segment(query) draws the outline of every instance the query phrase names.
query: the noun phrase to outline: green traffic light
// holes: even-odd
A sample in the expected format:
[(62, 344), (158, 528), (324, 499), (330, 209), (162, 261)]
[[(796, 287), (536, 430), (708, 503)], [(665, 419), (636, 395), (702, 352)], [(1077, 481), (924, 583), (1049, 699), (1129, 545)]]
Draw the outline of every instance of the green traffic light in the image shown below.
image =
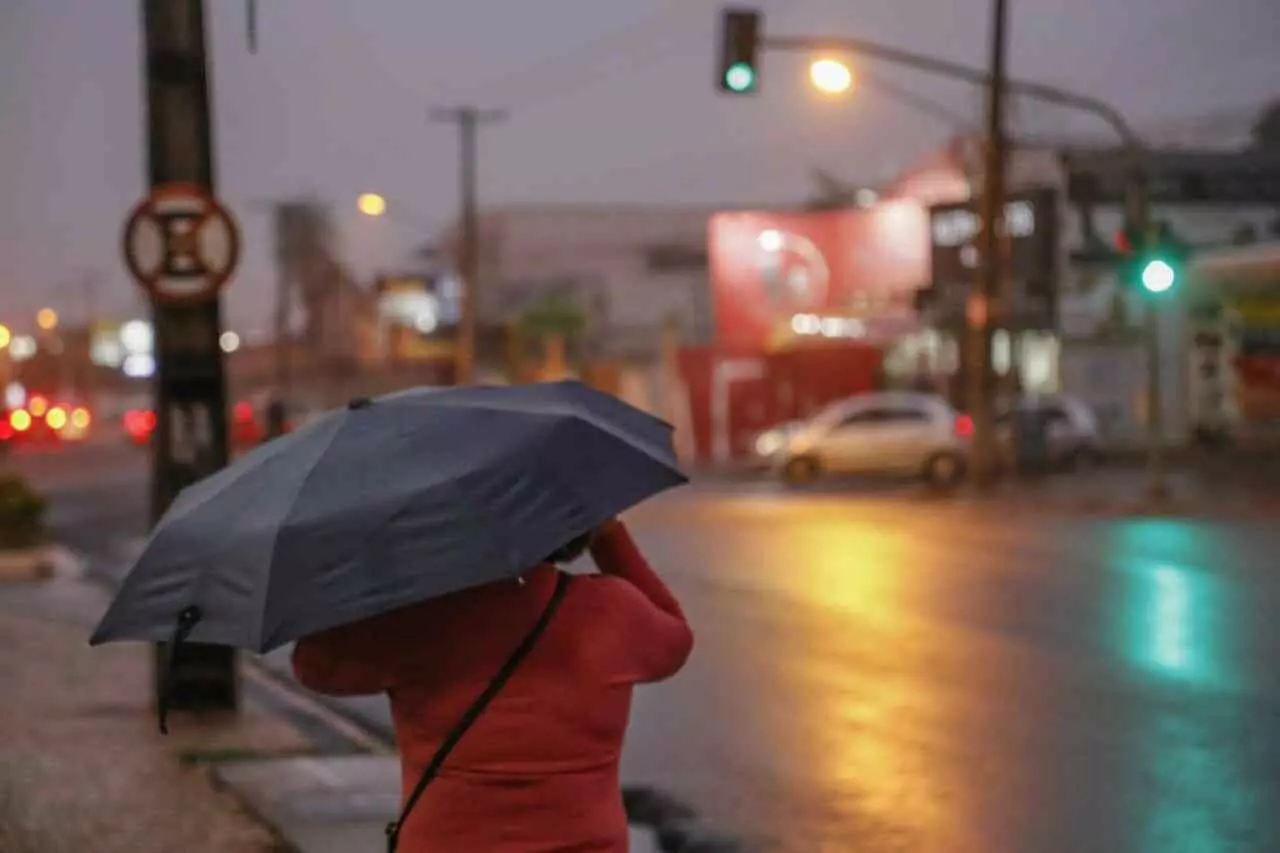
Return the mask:
[(1176, 284), (1177, 275), (1174, 267), (1164, 260), (1155, 259), (1146, 263), (1141, 274), (1141, 282), (1145, 290), (1152, 293), (1163, 293), (1169, 291)]
[(744, 62), (739, 62), (730, 66), (725, 73), (725, 85), (734, 92), (746, 92), (753, 88), (755, 81), (755, 71), (750, 65)]

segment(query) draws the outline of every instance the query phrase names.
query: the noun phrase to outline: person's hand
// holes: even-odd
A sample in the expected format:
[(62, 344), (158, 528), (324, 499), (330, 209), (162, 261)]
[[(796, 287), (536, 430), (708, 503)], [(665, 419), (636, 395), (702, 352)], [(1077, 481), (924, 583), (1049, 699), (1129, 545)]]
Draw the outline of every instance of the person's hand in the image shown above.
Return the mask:
[(615, 516), (603, 522), (591, 531), (590, 540), (593, 544), (599, 538), (608, 534), (614, 528), (622, 525), (622, 522)]

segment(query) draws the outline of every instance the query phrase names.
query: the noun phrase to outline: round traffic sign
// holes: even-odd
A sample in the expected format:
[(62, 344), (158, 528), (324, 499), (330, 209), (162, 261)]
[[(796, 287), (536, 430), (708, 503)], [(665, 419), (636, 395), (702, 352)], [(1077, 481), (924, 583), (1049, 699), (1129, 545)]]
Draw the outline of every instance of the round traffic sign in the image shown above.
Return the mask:
[(207, 298), (216, 295), (234, 272), (239, 259), (240, 247), (239, 229), (230, 212), (205, 190), (197, 185), (175, 183), (157, 186), (128, 216), (123, 234), (124, 260), (131, 274), (155, 299), (182, 300)]

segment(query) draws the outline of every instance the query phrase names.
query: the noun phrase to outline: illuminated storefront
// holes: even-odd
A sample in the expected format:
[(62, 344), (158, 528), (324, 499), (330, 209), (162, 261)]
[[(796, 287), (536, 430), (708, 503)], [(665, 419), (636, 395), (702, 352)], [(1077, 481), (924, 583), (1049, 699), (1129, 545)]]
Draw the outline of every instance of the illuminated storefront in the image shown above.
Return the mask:
[(1209, 252), (1194, 261), (1187, 304), (1189, 325), (1188, 404), (1190, 420), (1198, 437), (1208, 440), (1229, 436), (1243, 440), (1280, 438), (1280, 243), (1268, 243)]

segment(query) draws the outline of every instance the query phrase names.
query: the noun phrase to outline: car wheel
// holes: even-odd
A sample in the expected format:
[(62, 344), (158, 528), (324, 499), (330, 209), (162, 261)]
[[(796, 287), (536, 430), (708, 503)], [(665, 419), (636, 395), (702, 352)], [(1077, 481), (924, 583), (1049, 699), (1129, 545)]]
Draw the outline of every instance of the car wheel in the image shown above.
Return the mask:
[(955, 486), (963, 477), (965, 470), (965, 461), (959, 454), (952, 452), (943, 452), (931, 456), (926, 462), (924, 468), (924, 478), (929, 485), (938, 488), (947, 488)]
[(792, 485), (801, 485), (811, 483), (817, 479), (821, 472), (821, 467), (817, 459), (807, 456), (800, 456), (789, 459), (784, 466), (782, 473), (784, 481)]

